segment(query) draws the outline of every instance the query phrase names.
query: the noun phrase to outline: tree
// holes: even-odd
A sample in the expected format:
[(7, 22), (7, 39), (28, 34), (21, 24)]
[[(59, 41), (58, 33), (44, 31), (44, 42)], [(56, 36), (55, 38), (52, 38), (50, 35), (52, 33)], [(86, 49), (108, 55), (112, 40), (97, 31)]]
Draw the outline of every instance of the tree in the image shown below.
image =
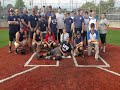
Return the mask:
[(20, 10), (21, 11), (25, 6), (23, 0), (16, 0), (15, 8)]
[(8, 4), (6, 7), (6, 9), (14, 8), (13, 7), (13, 5), (12, 4)]
[[(115, 0), (109, 0), (109, 1), (100, 1), (99, 5), (97, 6), (100, 7), (100, 13), (108, 13), (108, 11), (110, 11), (110, 8), (113, 8), (115, 4)], [(100, 5), (100, 6), (99, 6)]]
[(85, 10), (83, 11), (88, 11), (92, 9), (92, 10), (96, 10), (97, 6), (96, 7), (95, 3), (91, 2), (87, 2), (81, 6), (80, 9)]

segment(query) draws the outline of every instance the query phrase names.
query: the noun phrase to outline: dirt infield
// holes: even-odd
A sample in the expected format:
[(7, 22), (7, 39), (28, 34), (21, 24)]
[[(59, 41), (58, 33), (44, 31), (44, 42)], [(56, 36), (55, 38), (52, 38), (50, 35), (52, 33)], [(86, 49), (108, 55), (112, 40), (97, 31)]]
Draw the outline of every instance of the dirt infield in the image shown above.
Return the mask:
[[(86, 53), (85, 56), (85, 58), (83, 59), (79, 57), (75, 58), (73, 57), (69, 59), (64, 59), (59, 62), (53, 61), (49, 61), (41, 59), (42, 60), (38, 61), (34, 58), (34, 54), (32, 53), (28, 53), (28, 54), (24, 56), (20, 55), (15, 55), (14, 52), (10, 54), (7, 53), (7, 51), (8, 47), (1, 48), (0, 51), (0, 89), (3, 90), (9, 89), (9, 90), (13, 89), (16, 90), (21, 89), (19, 90), (27, 89), (34, 90), (32, 89), (49, 90), (96, 90), (120, 90), (120, 66), (119, 55), (120, 47), (117, 46), (107, 45), (107, 52), (105, 53), (100, 53), (100, 56), (105, 60), (100, 60), (97, 62), (95, 61), (93, 57), (87, 57)], [(82, 67), (87, 65), (93, 65), (91, 66), (86, 68), (87, 67)], [(108, 67), (106, 67), (98, 66), (99, 65), (104, 65)], [(105, 62), (107, 62), (109, 65), (107, 66)], [(91, 67), (94, 66), (96, 66), (97, 67)]]

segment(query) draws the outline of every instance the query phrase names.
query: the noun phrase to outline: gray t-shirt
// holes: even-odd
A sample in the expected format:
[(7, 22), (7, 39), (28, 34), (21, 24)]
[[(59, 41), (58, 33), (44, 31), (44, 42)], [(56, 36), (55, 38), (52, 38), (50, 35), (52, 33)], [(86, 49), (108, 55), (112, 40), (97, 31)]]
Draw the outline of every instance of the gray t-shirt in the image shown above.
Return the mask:
[(63, 13), (58, 14), (60, 13), (56, 13), (56, 16), (58, 29), (63, 29), (63, 25), (65, 17)]
[(87, 31), (89, 30), (89, 23), (90, 19), (88, 18), (84, 18), (84, 30)]
[(102, 34), (106, 34), (107, 32), (107, 30), (105, 30), (106, 25), (109, 25), (109, 21), (105, 18), (106, 19), (101, 19), (99, 23), (99, 33)]
[(75, 27), (76, 28), (82, 28), (82, 23), (84, 22), (84, 18), (81, 16), (75, 16), (73, 20)]

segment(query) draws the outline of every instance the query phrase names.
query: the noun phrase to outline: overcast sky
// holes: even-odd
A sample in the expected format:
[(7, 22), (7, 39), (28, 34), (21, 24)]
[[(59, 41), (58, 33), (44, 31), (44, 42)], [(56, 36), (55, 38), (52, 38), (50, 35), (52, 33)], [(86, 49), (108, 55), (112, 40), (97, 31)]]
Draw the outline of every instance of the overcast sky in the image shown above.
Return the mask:
[[(70, 0), (46, 0), (46, 3), (47, 5), (52, 5), (53, 7), (59, 7), (59, 4), (58, 3), (59, 3), (59, 1), (60, 1), (61, 4), (60, 4), (60, 7), (62, 7), (62, 8), (70, 8)], [(86, 1), (94, 1), (94, 2), (99, 3), (100, 0), (73, 0), (74, 2), (73, 2), (74, 4), (73, 4), (73, 8), (76, 8), (82, 5), (82, 4), (85, 3)], [(45, 0), (33, 0), (34, 2), (33, 2), (33, 5), (38, 5), (40, 7), (44, 5), (43, 3), (45, 3)], [(14, 6), (16, 0), (4, 0), (4, 3), (6, 7), (7, 4), (13, 4)], [(30, 4), (29, 4), (31, 0), (24, 0), (25, 4), (27, 7), (30, 8)], [(115, 6), (119, 7), (120, 6), (120, 0), (116, 0), (116, 3)], [(3, 0), (0, 0), (3, 6)], [(104, 1), (108, 1), (108, 0), (104, 0)], [(42, 1), (42, 4), (41, 4)], [(72, 0), (71, 0), (72, 1)], [(76, 4), (77, 3), (77, 4)]]

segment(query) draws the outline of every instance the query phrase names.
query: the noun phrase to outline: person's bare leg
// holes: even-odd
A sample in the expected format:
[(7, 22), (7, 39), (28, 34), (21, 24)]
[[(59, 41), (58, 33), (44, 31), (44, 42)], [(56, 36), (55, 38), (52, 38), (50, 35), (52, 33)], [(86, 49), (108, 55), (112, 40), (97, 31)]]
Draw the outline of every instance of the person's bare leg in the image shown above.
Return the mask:
[(9, 53), (13, 52), (12, 51), (11, 48), (12, 50), (12, 41), (9, 41)]

